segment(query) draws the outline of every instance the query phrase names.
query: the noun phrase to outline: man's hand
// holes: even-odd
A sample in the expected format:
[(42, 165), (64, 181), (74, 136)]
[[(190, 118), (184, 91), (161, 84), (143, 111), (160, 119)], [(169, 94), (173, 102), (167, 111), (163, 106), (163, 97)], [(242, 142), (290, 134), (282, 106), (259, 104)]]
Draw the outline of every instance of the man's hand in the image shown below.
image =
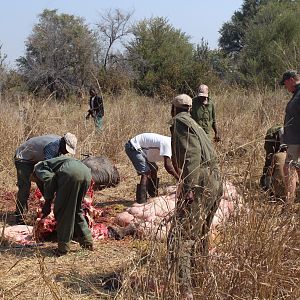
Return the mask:
[(221, 140), (220, 136), (219, 135), (215, 135), (214, 140), (216, 142), (220, 142)]
[(185, 203), (188, 204), (192, 204), (195, 198), (194, 197), (194, 193), (193, 191), (189, 191), (186, 195), (185, 199)]
[(42, 219), (48, 216), (51, 212), (51, 201), (47, 200), (46, 200), (44, 205), (42, 209), (42, 215), (41, 217)]

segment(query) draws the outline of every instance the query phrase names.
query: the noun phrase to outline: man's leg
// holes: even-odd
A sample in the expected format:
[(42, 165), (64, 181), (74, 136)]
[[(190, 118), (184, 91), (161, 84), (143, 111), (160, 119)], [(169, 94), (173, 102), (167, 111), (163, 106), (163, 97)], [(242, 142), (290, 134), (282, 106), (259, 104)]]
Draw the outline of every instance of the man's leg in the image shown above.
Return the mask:
[(287, 150), (287, 154), (284, 167), (285, 183), (286, 196), (286, 200), (287, 204), (290, 204), (294, 202), (296, 188), (297, 174), (296, 167), (297, 169), (299, 165), (300, 145), (288, 145)]
[(23, 223), (23, 214), (28, 208), (28, 199), (30, 194), (30, 190), (31, 184), (30, 177), (32, 173), (34, 168), (34, 164), (29, 162), (23, 162), (15, 160), (15, 165), (17, 172), (17, 183), (18, 189), (16, 205), (16, 222), (19, 223)]
[(89, 228), (86, 220), (83, 213), (82, 206), (82, 201), (88, 189), (90, 183), (91, 182), (87, 180), (82, 183), (81, 184), (80, 190), (78, 194), (77, 201), (75, 216), (75, 219), (74, 230), (77, 237), (81, 246), (82, 247), (91, 250), (93, 250), (93, 243), (92, 234)]

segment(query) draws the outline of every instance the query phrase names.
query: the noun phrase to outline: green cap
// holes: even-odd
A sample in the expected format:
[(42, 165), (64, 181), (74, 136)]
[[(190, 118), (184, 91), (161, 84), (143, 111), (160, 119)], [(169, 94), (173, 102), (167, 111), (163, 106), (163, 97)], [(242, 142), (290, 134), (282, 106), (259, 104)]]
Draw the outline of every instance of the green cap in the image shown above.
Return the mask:
[(291, 78), (294, 78), (300, 75), (298, 73), (296, 70), (289, 70), (285, 72), (284, 73), (280, 82), (280, 85), (284, 85), (285, 80), (287, 80)]

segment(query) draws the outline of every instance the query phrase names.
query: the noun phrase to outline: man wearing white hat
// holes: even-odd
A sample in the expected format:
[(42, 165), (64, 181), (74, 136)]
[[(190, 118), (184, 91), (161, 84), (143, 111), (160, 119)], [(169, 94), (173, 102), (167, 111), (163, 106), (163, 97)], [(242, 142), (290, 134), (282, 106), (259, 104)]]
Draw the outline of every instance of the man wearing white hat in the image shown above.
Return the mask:
[[(41, 161), (53, 158), (68, 153), (75, 154), (77, 143), (77, 139), (75, 135), (71, 133), (66, 133), (63, 137), (56, 135), (44, 135), (31, 138), (25, 142), (16, 149), (14, 160), (17, 173), (17, 184), (18, 188), (16, 208), (16, 223), (21, 224), (24, 222), (22, 216), (24, 212), (28, 207), (28, 199), (30, 194), (31, 180), (35, 164)], [(38, 188), (43, 192), (43, 186), (37, 181)]]
[(198, 89), (198, 96), (194, 98), (193, 99), (192, 104), (191, 115), (194, 120), (200, 125), (207, 134), (209, 134), (211, 129), (212, 128), (215, 134), (214, 139), (216, 142), (220, 141), (220, 137), (218, 134), (216, 123), (216, 120), (214, 104), (211, 101), (209, 97), (209, 93), (208, 86), (203, 84), (201, 84)]

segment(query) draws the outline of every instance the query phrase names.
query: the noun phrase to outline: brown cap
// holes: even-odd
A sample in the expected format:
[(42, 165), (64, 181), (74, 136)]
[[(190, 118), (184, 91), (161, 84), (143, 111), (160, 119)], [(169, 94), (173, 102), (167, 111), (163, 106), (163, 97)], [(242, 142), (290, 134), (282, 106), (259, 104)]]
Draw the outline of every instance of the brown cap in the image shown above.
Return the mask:
[(172, 104), (176, 107), (183, 108), (187, 107), (191, 107), (192, 105), (192, 98), (189, 96), (185, 94), (180, 94), (173, 99)]
[(208, 86), (203, 84), (201, 84), (198, 89), (198, 96), (208, 97)]

